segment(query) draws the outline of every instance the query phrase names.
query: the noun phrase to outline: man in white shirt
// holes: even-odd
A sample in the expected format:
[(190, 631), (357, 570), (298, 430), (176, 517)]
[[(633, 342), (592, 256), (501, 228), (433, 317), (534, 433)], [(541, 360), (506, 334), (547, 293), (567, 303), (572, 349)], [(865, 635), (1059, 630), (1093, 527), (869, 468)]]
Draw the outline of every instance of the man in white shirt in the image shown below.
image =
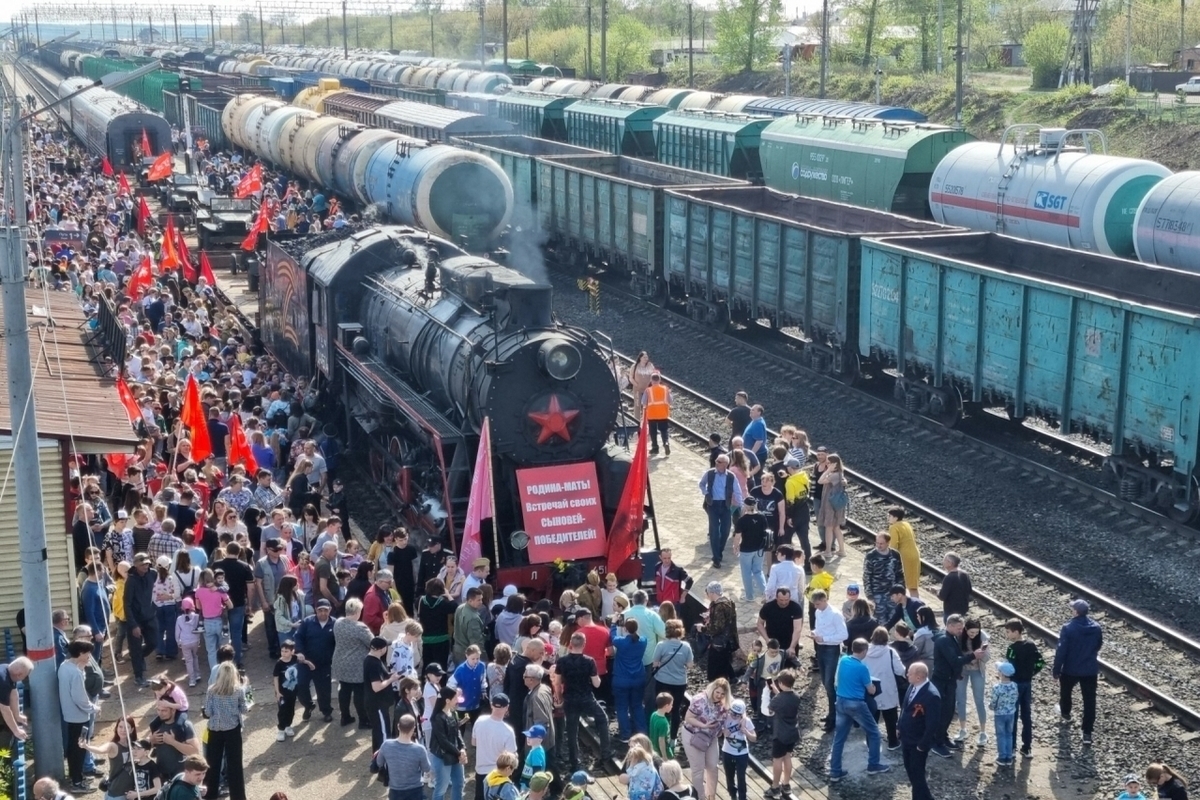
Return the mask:
[(836, 692), (835, 678), (842, 645), (849, 636), (845, 621), (841, 613), (830, 606), (827, 594), (823, 591), (818, 590), (810, 597), (816, 610), (814, 628), (809, 634), (816, 644), (816, 654), (822, 682), (827, 695), (829, 712), (823, 720), (826, 732), (833, 732), (835, 725)]
[(467, 592), (473, 588), (477, 588), (486, 583), (488, 575), (490, 571), (490, 561), (485, 557), (479, 557), (474, 560), (471, 573), (465, 579), (462, 591), (462, 597), (466, 598)]
[[(791, 596), (803, 605), (804, 591), (806, 587), (806, 576), (801, 562), (803, 558), (803, 551), (794, 550), (790, 545), (782, 545), (774, 551), (778, 562), (772, 566), (769, 574), (764, 595), (767, 599), (773, 596), (778, 588), (787, 588), (791, 590)], [(795, 558), (798, 551), (799, 559)]]
[(515, 731), (504, 721), (509, 709), (509, 697), (503, 693), (499, 693), (491, 698), (491, 716), (482, 716), (477, 719), (472, 729), (471, 742), (475, 749), (475, 774), (476, 800), (483, 800), (487, 774), (496, 768), (496, 760), (502, 752), (517, 753)]

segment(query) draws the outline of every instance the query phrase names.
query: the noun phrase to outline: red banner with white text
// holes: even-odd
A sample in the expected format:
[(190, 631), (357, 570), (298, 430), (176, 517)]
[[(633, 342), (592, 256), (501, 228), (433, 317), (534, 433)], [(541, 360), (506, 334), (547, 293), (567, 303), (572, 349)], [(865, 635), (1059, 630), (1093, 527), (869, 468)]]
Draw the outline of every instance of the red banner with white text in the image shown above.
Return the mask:
[(556, 559), (571, 560), (602, 556), (606, 551), (606, 536), (595, 462), (583, 462), (556, 466), (521, 469), (516, 472), (524, 525), (529, 537), (528, 555), (531, 563), (547, 563)]

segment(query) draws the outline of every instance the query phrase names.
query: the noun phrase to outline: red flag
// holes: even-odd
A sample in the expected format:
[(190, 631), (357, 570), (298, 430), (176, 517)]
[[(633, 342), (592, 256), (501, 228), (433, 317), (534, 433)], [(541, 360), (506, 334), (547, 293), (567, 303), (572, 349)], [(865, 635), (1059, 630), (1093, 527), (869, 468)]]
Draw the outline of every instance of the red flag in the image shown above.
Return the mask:
[(230, 416), (229, 423), (230, 447), (227, 462), (230, 467), (239, 463), (244, 465), (248, 474), (253, 479), (259, 468), (247, 436), (241, 422), (240, 415), (235, 412)]
[(645, 503), (645, 493), (648, 477), (648, 460), (647, 443), (648, 437), (648, 419), (643, 415), (633, 459), (613, 521), (608, 540), (607, 570), (614, 573), (627, 561), (637, 553), (644, 522)]
[(141, 146), (143, 158), (148, 158), (153, 156), (153, 151), (145, 128), (143, 128), (141, 138)]
[(475, 471), (471, 476), (471, 495), (467, 503), (467, 520), (463, 528), (462, 546), (458, 555), (458, 563), (470, 565), (483, 553), (483, 543), (480, 532), (483, 528), (483, 520), (492, 518), (494, 514), (492, 507), (492, 437), (488, 417), (483, 417), (483, 429), (479, 435), (479, 450), (475, 455)]
[(148, 205), (144, 197), (140, 197), (139, 200), (137, 216), (137, 228), (139, 235), (146, 235), (147, 222), (151, 213)]
[(184, 280), (192, 284), (196, 282), (198, 275), (197, 269), (190, 256), (190, 251), (183, 237), (182, 232), (177, 230), (175, 241), (176, 249), (181, 263)]
[(117, 377), (117, 387), (119, 398), (127, 413), (130, 423), (134, 425), (143, 418), (141, 410), (128, 385), (123, 377)]
[(253, 251), (256, 247), (259, 234), (267, 232), (269, 223), (266, 207), (260, 207), (258, 215), (250, 230), (241, 245), (241, 249), (248, 251)]
[(119, 194), (126, 195), (131, 195), (132, 193), (130, 186), (123, 172), (118, 175)]
[(173, 172), (173, 161), (171, 153), (167, 152), (157, 157), (149, 169), (147, 175), (147, 180), (152, 182), (164, 179), (171, 176)]
[(210, 287), (216, 287), (217, 283), (207, 252), (202, 250), (200, 258), (200, 276), (205, 279)]
[(152, 261), (147, 254), (132, 274), (126, 288), (127, 294), (132, 298), (136, 299), (143, 293), (151, 287), (154, 281)]
[(120, 479), (124, 479), (126, 474), (126, 470), (130, 462), (136, 457), (130, 454), (111, 453), (104, 456), (107, 461), (109, 470)]
[(262, 178), (262, 168), (261, 164), (255, 164), (244, 177), (240, 180), (233, 193), (233, 197), (237, 199), (242, 199), (248, 197), (253, 193), (262, 191), (263, 187)]
[(114, 171), (110, 162), (107, 156), (102, 156), (102, 174), (107, 177), (111, 177), (114, 175)]
[(194, 375), (189, 375), (185, 393), (184, 403), (180, 412), (180, 419), (184, 426), (188, 428), (192, 445), (192, 459), (199, 463), (212, 454), (212, 449), (207, 424), (207, 418), (204, 406), (201, 402), (198, 384)]
[(167, 223), (162, 238), (160, 260), (160, 273), (164, 273), (170, 269), (178, 269), (182, 263), (177, 253), (176, 242), (178, 234), (173, 221), (173, 215), (168, 215)]

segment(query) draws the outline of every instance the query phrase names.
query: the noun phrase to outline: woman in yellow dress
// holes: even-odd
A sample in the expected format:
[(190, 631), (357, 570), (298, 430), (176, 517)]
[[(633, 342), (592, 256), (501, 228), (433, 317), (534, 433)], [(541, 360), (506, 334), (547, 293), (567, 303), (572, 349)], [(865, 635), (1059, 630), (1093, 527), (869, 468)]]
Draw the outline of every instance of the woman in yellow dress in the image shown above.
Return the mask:
[(902, 507), (894, 506), (887, 509), (892, 547), (898, 551), (901, 557), (905, 583), (910, 597), (919, 599), (919, 583), (921, 572), (920, 554), (912, 526), (905, 519), (905, 511)]

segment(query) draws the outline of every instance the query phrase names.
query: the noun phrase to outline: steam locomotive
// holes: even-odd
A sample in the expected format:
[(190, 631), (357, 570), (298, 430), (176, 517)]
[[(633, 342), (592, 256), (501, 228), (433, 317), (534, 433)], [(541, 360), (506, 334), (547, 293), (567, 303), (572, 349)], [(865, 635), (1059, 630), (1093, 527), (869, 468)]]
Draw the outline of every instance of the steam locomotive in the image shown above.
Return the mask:
[[(385, 226), (270, 243), (259, 294), (262, 344), (294, 374), (314, 376), (339, 398), (351, 452), (368, 453), (372, 477), (409, 521), (459, 546), (485, 417), (491, 434), (493, 517), (483, 525), (482, 550), (498, 567), (498, 578), (536, 597), (554, 590), (554, 562), (604, 563), (608, 531), (630, 467), (628, 453), (606, 444), (621, 406), (618, 386), (608, 364), (612, 355), (595, 334), (558, 323), (551, 314), (551, 288), (502, 264), (468, 254), (452, 242), (407, 226)], [(619, 573), (624, 580), (640, 578), (641, 567), (635, 560)]]

